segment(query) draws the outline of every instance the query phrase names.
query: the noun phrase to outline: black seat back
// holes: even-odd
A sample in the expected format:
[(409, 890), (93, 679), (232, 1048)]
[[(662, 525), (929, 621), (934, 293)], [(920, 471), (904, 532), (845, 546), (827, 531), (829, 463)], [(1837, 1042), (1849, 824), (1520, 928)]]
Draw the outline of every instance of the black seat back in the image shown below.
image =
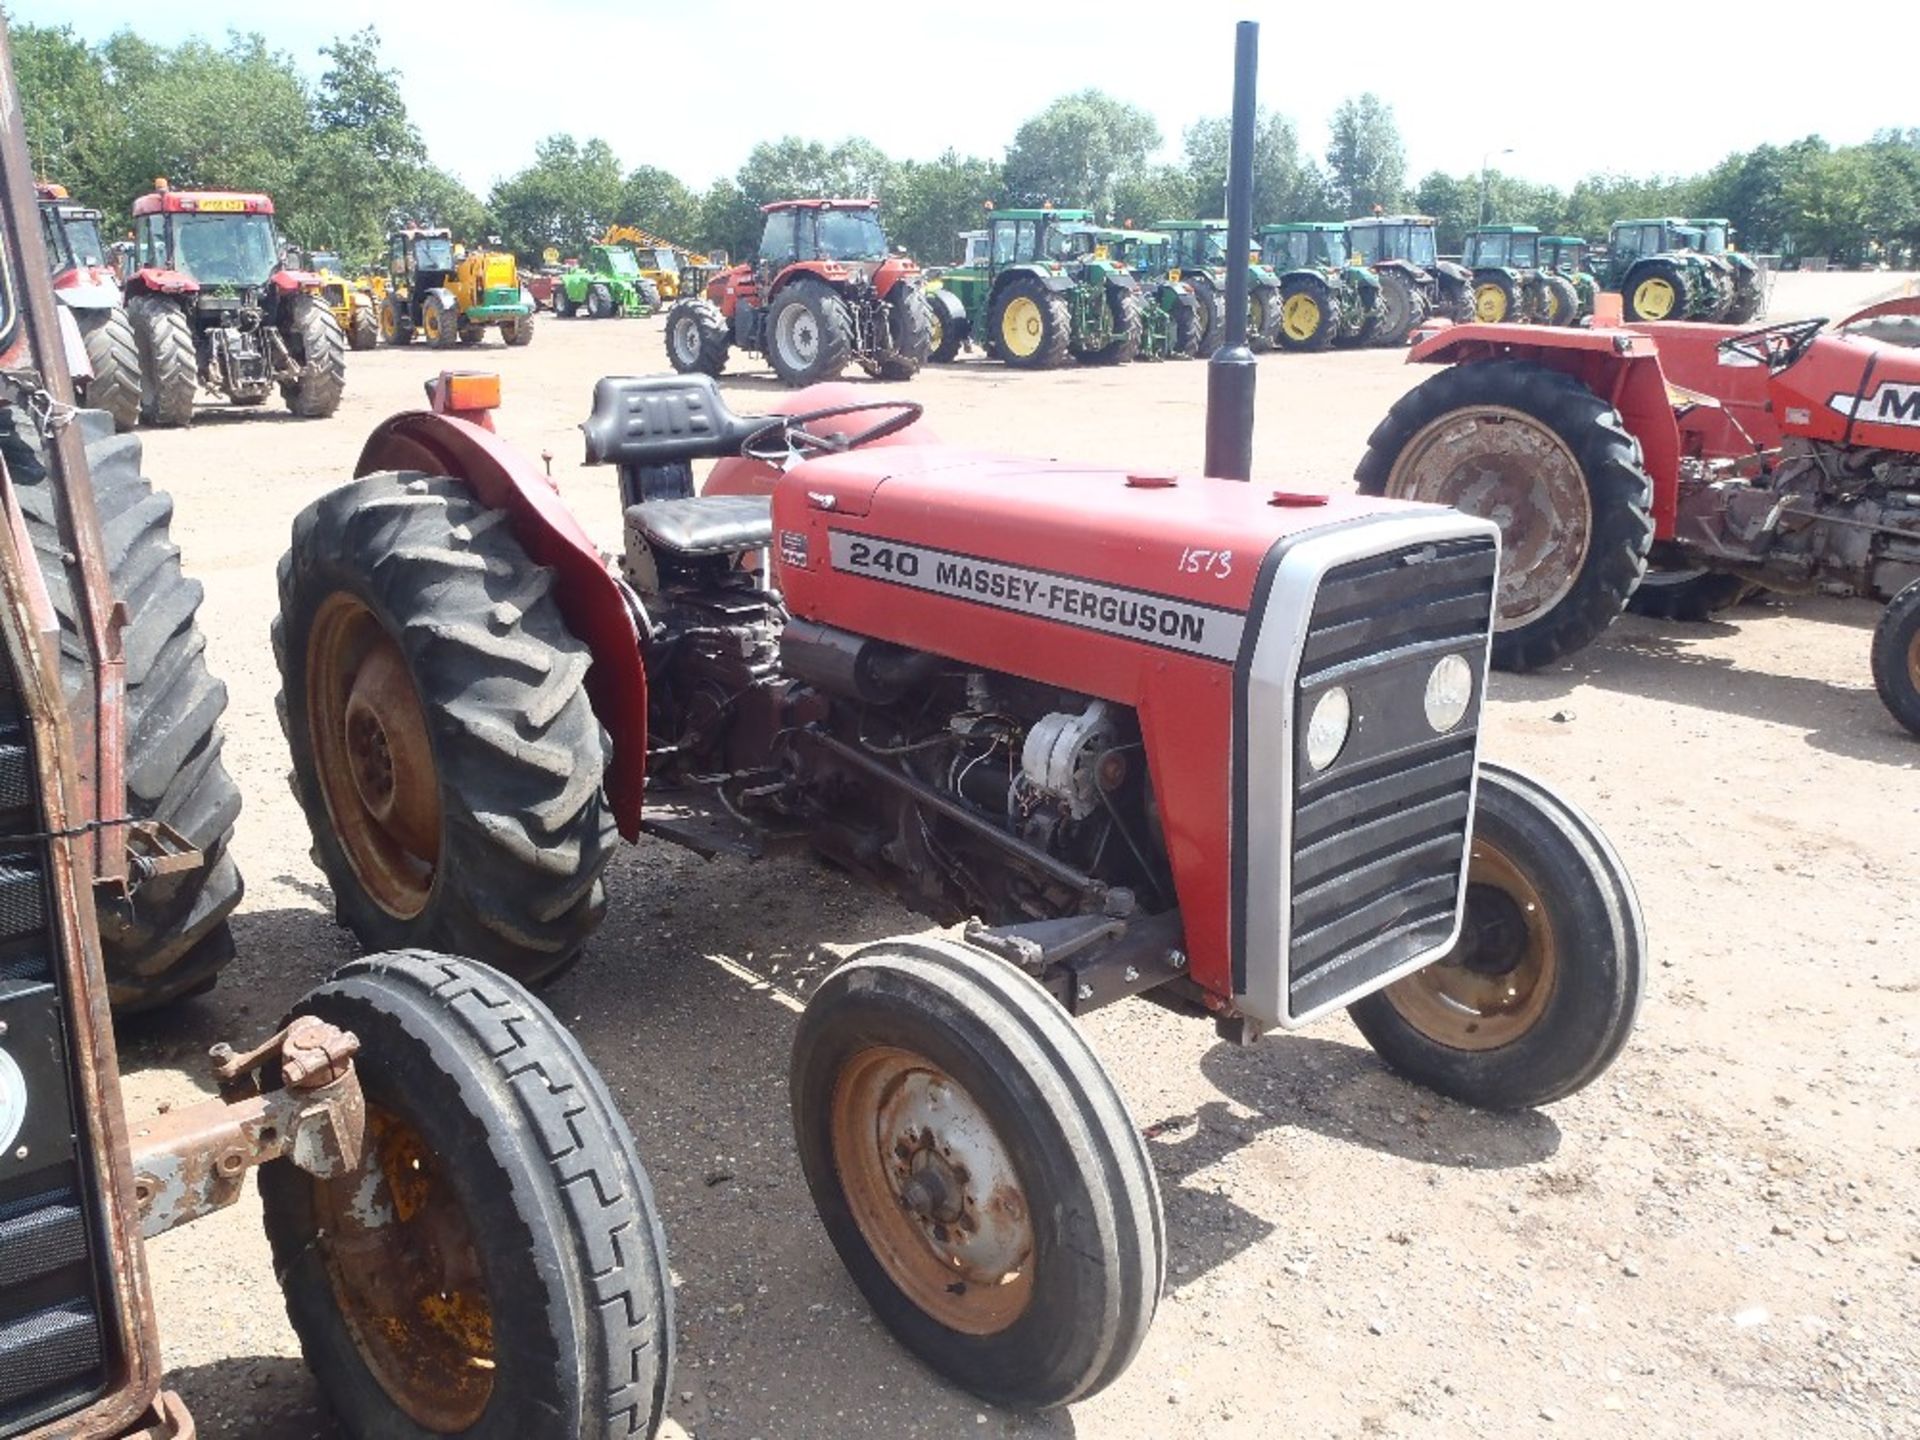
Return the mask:
[(769, 422), (765, 418), (736, 416), (727, 406), (711, 376), (675, 375), (603, 377), (595, 386), (591, 413), (583, 425), (587, 464), (618, 464), (623, 506), (690, 497), (694, 492), (691, 460), (738, 455), (745, 440)]

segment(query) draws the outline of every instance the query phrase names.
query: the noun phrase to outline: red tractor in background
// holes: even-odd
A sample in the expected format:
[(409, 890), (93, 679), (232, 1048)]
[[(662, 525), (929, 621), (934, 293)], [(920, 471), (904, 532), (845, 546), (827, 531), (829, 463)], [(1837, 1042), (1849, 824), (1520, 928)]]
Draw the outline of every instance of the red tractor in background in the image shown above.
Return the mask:
[(83, 403), (111, 414), (116, 430), (132, 430), (140, 418), (141, 381), (139, 351), (115, 270), (100, 230), (101, 212), (74, 203), (63, 185), (37, 182), (36, 199), (56, 299), (73, 315), (83, 341), (90, 374), (80, 392)]
[(1447, 504), (1499, 522), (1504, 542), (1493, 664), (1518, 671), (1538, 668), (1585, 647), (1626, 608), (1674, 618), (1703, 618), (1753, 588), (1872, 596), (1890, 601), (1872, 642), (1872, 668), (1879, 695), (1900, 724), (1920, 735), (1920, 352), (1847, 332), (1847, 326), (1920, 310), (1920, 297), (1876, 305), (1831, 330), (1822, 318), (1752, 328), (1678, 322), (1520, 333), (1489, 325), (1455, 326), (1417, 341), (1409, 363), (1447, 366), (1399, 400), (1373, 434), (1356, 476), (1364, 494)]
[(134, 201), (135, 241), (126, 286), (127, 308), (138, 344), (142, 371), (141, 418), (152, 425), (189, 425), (197, 393), (204, 387), (233, 405), (258, 405), (278, 387), (291, 412), (302, 419), (333, 415), (344, 391), (347, 339), (321, 292), (323, 276), (282, 268), (270, 197), (256, 193), (174, 190), (162, 179), (154, 191)]
[(779, 201), (762, 207), (766, 219), (756, 261), (727, 268), (708, 283), (704, 295), (675, 301), (665, 326), (667, 356), (677, 372), (719, 376), (733, 347), (765, 355), (783, 382), (798, 387), (837, 378), (851, 360), (872, 376), (889, 380), (910, 379), (927, 361), (932, 351), (932, 326), (920, 269), (911, 259), (890, 250), (875, 200), (808, 199)]

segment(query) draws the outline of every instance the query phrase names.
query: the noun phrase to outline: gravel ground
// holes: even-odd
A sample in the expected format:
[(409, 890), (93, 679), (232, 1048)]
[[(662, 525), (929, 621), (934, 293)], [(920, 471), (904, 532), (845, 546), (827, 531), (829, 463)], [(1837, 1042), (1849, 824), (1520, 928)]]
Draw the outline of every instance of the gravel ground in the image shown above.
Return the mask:
[[(1920, 1435), (1920, 1215), (1915, 1067), (1920, 1058), (1920, 749), (1882, 712), (1867, 677), (1870, 603), (1809, 601), (1745, 607), (1702, 627), (1627, 621), (1569, 666), (1494, 682), (1487, 751), (1545, 777), (1599, 819), (1632, 869), (1646, 912), (1655, 964), (1637, 1038), (1599, 1084), (1544, 1114), (1492, 1118), (1390, 1078), (1344, 1019), (1240, 1051), (1149, 1006), (1103, 1011), (1088, 1026), (1150, 1138), (1171, 1226), (1170, 1283), (1153, 1333), (1128, 1375), (1090, 1402), (1036, 1418), (984, 1409), (917, 1366), (869, 1316), (815, 1222), (789, 1141), (785, 1061), (798, 1002), (845, 948), (922, 924), (813, 862), (707, 863), (652, 841), (622, 851), (610, 870), (611, 916), (581, 964), (547, 993), (620, 1096), (660, 1193), (676, 1276), (681, 1347), (669, 1435), (702, 1437), (1209, 1436)], [(418, 350), (351, 356), (348, 403), (330, 422), (207, 410), (191, 430), (151, 436), (147, 469), (178, 498), (176, 534), (205, 589), (212, 666), (231, 688), (227, 756), (249, 799), (235, 843), (250, 886), (235, 925), (242, 957), (210, 996), (126, 1028), (124, 1057), (132, 1112), (206, 1091), (200, 1057), (211, 1040), (263, 1034), (299, 993), (350, 954), (287, 787), (268, 635), (276, 565), (296, 510), (348, 475), (363, 435), (384, 414), (416, 403), (436, 357)], [(286, 1324), (251, 1193), (232, 1211), (156, 1242), (148, 1251), (172, 1376), (208, 1437), (334, 1435)], [(1012, 451), (1181, 468), (1199, 453), (1205, 370), (1189, 363), (1027, 376), (963, 362), (911, 387), (945, 438)], [(618, 540), (612, 473), (579, 469), (577, 423), (597, 375), (662, 368), (661, 321), (543, 321), (531, 349), (461, 354), (504, 373), (503, 434), (529, 451), (551, 450), (561, 491), (605, 544)], [(1256, 478), (1294, 486), (1345, 487), (1371, 426), (1417, 375), (1384, 351), (1262, 360)], [(1889, 287), (1890, 276), (1782, 276), (1773, 314), (1840, 313)], [(737, 409), (765, 399), (771, 379), (751, 372), (726, 383)]]

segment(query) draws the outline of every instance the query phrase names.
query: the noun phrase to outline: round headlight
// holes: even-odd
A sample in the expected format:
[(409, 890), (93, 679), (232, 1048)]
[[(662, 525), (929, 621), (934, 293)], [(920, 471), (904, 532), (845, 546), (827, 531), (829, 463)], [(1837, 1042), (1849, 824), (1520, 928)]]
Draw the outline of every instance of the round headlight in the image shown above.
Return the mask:
[(1351, 699), (1344, 687), (1335, 686), (1322, 694), (1311, 710), (1307, 728), (1306, 749), (1308, 764), (1316, 771), (1323, 771), (1335, 761), (1346, 743), (1351, 727)]
[(16, 1062), (4, 1050), (0, 1050), (0, 1153), (10, 1150), (25, 1121), (27, 1095), (24, 1077)]
[(1473, 696), (1473, 671), (1464, 658), (1457, 654), (1450, 654), (1438, 661), (1431, 672), (1425, 688), (1424, 708), (1427, 721), (1435, 732), (1444, 733), (1457, 726), (1466, 714)]

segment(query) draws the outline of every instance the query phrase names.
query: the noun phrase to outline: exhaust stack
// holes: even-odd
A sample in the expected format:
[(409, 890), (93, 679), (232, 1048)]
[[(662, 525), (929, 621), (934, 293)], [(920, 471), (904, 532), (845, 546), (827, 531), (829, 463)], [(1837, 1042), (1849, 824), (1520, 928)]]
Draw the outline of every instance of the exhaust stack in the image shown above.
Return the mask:
[(1227, 194), (1228, 248), (1225, 342), (1208, 363), (1204, 474), (1214, 477), (1249, 480), (1251, 475), (1256, 363), (1246, 338), (1249, 279), (1247, 258), (1252, 236), (1252, 197), (1258, 22), (1242, 21), (1236, 27), (1235, 72)]

